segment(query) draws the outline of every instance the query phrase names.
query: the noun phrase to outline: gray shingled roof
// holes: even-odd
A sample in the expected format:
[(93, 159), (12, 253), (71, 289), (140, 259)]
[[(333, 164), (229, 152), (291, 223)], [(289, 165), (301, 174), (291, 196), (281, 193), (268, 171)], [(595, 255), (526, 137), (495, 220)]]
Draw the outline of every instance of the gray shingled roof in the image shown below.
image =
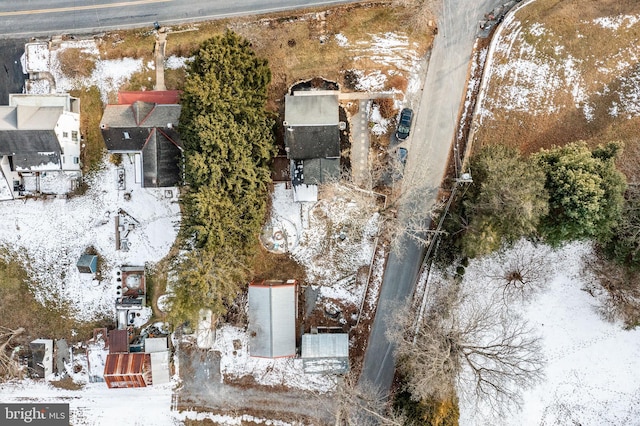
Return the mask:
[(332, 126), (289, 126), (284, 128), (285, 144), (289, 151), (289, 157), (295, 160), (304, 160), (314, 158), (338, 158), (340, 155), (340, 135), (338, 125)]
[(303, 160), (303, 183), (312, 185), (316, 185), (338, 180), (340, 176), (340, 159), (331, 159), (319, 158), (317, 159)]
[(142, 151), (143, 187), (163, 187), (176, 186), (180, 181), (180, 162), (181, 150), (161, 129), (154, 129)]
[(180, 180), (180, 166), (181, 144), (179, 135), (176, 129), (181, 109), (181, 105), (162, 105), (139, 102), (129, 105), (108, 105), (104, 112), (101, 122), (102, 135), (108, 151), (115, 152), (142, 152), (143, 186), (148, 187), (164, 187), (177, 185)]

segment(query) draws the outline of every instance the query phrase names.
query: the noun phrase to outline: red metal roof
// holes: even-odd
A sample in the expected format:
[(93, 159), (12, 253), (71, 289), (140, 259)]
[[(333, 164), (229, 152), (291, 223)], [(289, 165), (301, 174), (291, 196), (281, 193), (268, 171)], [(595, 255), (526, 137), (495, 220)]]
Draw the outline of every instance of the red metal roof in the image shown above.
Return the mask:
[(137, 101), (159, 104), (179, 104), (181, 91), (175, 90), (169, 90), (167, 91), (124, 91), (118, 93), (118, 104), (125, 105), (133, 104)]
[(152, 384), (150, 354), (140, 353), (129, 353), (127, 354), (108, 354), (105, 364), (104, 375), (104, 380), (109, 388), (120, 388), (145, 387)]

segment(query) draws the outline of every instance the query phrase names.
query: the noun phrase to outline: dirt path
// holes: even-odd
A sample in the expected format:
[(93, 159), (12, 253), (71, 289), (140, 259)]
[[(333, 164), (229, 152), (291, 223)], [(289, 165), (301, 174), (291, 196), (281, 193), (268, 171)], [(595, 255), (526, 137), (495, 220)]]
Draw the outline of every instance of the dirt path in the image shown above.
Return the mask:
[(274, 388), (264, 389), (249, 387), (233, 386), (221, 383), (220, 368), (220, 356), (215, 352), (188, 348), (178, 352), (180, 367), (180, 375), (183, 380), (183, 386), (176, 394), (174, 398), (178, 410), (189, 410), (233, 414), (250, 414), (258, 417), (288, 421), (302, 421), (306, 424), (323, 425), (333, 424), (334, 401), (328, 396), (300, 390), (278, 390)]

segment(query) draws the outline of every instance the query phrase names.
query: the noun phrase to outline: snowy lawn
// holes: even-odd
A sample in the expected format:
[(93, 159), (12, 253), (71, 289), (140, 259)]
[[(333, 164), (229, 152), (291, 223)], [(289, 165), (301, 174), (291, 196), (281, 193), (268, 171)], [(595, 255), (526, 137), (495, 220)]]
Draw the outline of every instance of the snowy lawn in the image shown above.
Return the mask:
[[(176, 188), (172, 188), (173, 198), (166, 198), (164, 189), (147, 189), (134, 182), (134, 166), (125, 155), (121, 166), (125, 168), (126, 190), (118, 190), (117, 183), (116, 166), (105, 161), (102, 169), (88, 178), (89, 188), (85, 194), (67, 199), (31, 199), (0, 202), (0, 214), (8, 219), (0, 223), (0, 242), (12, 257), (22, 262), (34, 283), (33, 290), (39, 302), (54, 301), (67, 303), (72, 315), (81, 321), (114, 316), (116, 291), (115, 268), (124, 265), (137, 265), (144, 266), (147, 261), (153, 263), (162, 259), (169, 251), (176, 237), (180, 219)], [(129, 251), (116, 250), (114, 221), (120, 209), (138, 222), (126, 237), (130, 243)], [(103, 280), (98, 280), (90, 274), (80, 274), (76, 266), (77, 261), (89, 246), (98, 251), (101, 262), (100, 270)], [(125, 200), (124, 193), (130, 194), (130, 200)]]
[[(481, 403), (477, 408), (472, 401), (461, 401), (461, 425), (562, 425), (579, 424), (583, 426), (618, 425), (640, 425), (640, 356), (640, 330), (624, 330), (622, 324), (606, 322), (598, 313), (600, 302), (582, 290), (585, 285), (582, 269), (591, 252), (590, 244), (574, 243), (554, 252), (544, 247), (534, 249), (530, 244), (526, 250), (544, 250), (548, 275), (543, 284), (543, 289), (527, 301), (515, 303), (511, 308), (525, 317), (534, 331), (542, 337), (543, 354), (546, 359), (545, 378), (535, 387), (524, 392), (522, 411), (515, 410), (504, 417), (498, 417)], [(495, 285), (495, 271), (500, 271), (509, 255), (508, 251), (503, 258), (497, 255), (471, 262), (466, 271), (462, 285), (484, 290), (484, 294)]]

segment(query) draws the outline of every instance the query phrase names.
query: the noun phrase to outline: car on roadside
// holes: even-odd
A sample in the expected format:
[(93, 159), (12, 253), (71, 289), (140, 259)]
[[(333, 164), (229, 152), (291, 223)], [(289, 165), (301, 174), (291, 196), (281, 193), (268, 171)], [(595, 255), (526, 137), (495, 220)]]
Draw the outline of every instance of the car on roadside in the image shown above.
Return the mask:
[(410, 133), (413, 116), (413, 110), (409, 108), (405, 108), (401, 111), (396, 134), (396, 138), (399, 140), (404, 140), (408, 137)]
[(403, 168), (406, 164), (408, 154), (408, 150), (404, 147), (400, 147), (397, 151), (397, 156), (398, 160)]

